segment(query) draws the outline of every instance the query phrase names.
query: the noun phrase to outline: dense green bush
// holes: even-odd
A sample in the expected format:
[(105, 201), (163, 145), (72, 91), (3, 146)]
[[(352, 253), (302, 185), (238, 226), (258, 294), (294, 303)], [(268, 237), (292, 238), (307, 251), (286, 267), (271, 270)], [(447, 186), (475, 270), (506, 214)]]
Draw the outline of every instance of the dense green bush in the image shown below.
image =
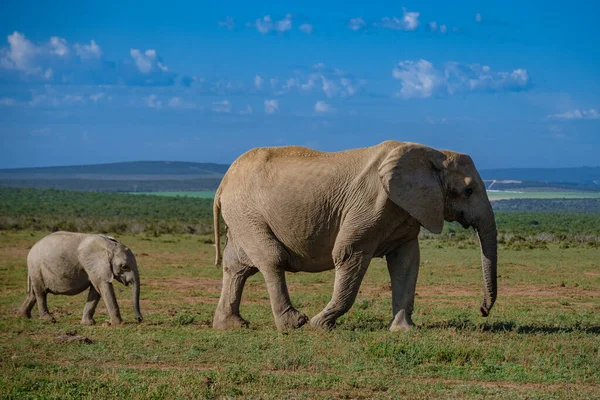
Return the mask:
[(180, 197), (170, 197), (108, 193), (93, 193), (69, 191), (8, 188), (0, 188), (0, 229), (11, 230), (29, 229), (54, 231), (61, 230), (89, 232), (93, 231), (105, 233), (134, 233), (149, 232), (156, 235), (167, 233), (192, 233), (205, 234), (212, 231), (212, 199)]
[[(60, 230), (111, 233), (144, 233), (155, 236), (168, 233), (179, 233), (204, 235), (212, 231), (212, 199), (105, 193), (92, 193), (68, 191), (7, 188), (0, 188), (0, 230), (20, 230), (25, 229), (55, 231)], [(536, 213), (495, 211), (500, 244), (512, 248), (543, 248), (547, 242), (559, 242), (567, 246), (577, 246), (600, 247), (600, 214)], [(439, 246), (457, 246), (464, 248), (479, 245), (474, 230), (463, 229), (458, 223), (446, 223), (442, 235), (433, 235), (424, 231), (420, 237), (427, 239), (436, 239)]]

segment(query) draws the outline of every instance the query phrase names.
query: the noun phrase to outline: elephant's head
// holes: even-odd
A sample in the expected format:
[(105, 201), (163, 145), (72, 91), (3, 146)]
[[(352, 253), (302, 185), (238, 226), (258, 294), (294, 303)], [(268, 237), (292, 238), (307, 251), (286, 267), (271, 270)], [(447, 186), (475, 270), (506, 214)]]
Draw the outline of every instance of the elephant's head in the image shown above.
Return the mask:
[(400, 143), (392, 148), (379, 168), (380, 179), (390, 199), (416, 219), (428, 230), (435, 234), (442, 231), (444, 221), (458, 221), (465, 228), (472, 226), (477, 232), (480, 242), (484, 287), (485, 293), (480, 310), (481, 316), (487, 316), (497, 297), (497, 234), (494, 216), (487, 194), (485, 186), (472, 160), (468, 155), (447, 151), (440, 151), (414, 143)]
[(139, 273), (137, 263), (134, 255), (129, 248), (120, 243), (115, 241), (115, 244), (111, 252), (110, 262), (114, 278), (126, 286), (132, 283), (132, 297), (134, 309), (138, 322), (142, 322), (143, 318), (139, 308), (140, 286)]

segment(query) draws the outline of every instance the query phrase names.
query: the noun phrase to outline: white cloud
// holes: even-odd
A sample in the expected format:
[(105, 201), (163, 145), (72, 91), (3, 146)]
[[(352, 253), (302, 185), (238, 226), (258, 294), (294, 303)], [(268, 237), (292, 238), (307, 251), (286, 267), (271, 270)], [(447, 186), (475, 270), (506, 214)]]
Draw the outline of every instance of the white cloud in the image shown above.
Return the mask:
[(596, 119), (600, 118), (600, 113), (595, 109), (590, 109), (586, 110), (580, 109), (573, 110), (562, 113), (548, 115), (547, 118), (553, 119), (564, 120), (573, 120), (592, 119)]
[(430, 97), (441, 84), (443, 77), (435, 69), (431, 63), (422, 59), (416, 62), (412, 61), (401, 61), (393, 71), (393, 77), (401, 81), (402, 87), (399, 93), (400, 97), (411, 98), (423, 98)]
[(363, 18), (359, 17), (358, 18), (354, 18), (350, 19), (348, 24), (348, 28), (354, 31), (360, 30), (361, 29), (366, 26), (366, 23)]
[(89, 96), (90, 99), (95, 103), (96, 103), (103, 98), (104, 98), (105, 94), (106, 93), (97, 93)]
[(22, 34), (16, 31), (7, 37), (9, 45), (9, 49), (3, 53), (5, 54), (0, 61), (2, 67), (8, 69), (16, 69), (28, 73), (36, 73), (40, 71), (40, 67), (35, 64), (34, 61), (35, 57), (40, 53), (41, 49), (39, 48), (30, 41)]
[(299, 26), (299, 30), (307, 34), (311, 34), (313, 30), (313, 26), (311, 24), (305, 23)]
[(235, 24), (233, 18), (229, 16), (228, 16), (223, 20), (218, 22), (219, 26), (224, 27), (230, 30), (233, 30), (235, 26)]
[(16, 100), (11, 98), (3, 97), (4, 98), (0, 98), (0, 106), (13, 106), (17, 104)]
[(447, 26), (443, 24), (438, 26), (437, 22), (433, 21), (428, 24), (429, 26), (429, 30), (433, 32), (437, 31), (439, 27), (439, 31), (444, 34), (447, 33), (448, 28), (447, 27)]
[(75, 44), (74, 46), (76, 54), (83, 60), (96, 59), (100, 59), (103, 53), (101, 49), (94, 40), (91, 40), (89, 45), (85, 45)]
[(245, 109), (239, 112), (241, 113), (239, 114), (248, 115), (253, 113), (253, 110), (251, 106), (249, 105), (247, 105)]
[(157, 96), (154, 94), (152, 94), (147, 97), (144, 97), (143, 99), (146, 103), (146, 105), (150, 108), (162, 108), (162, 102), (158, 100), (157, 101)]
[(277, 21), (273, 21), (270, 15), (266, 15), (261, 18), (257, 19), (254, 23), (248, 23), (246, 26), (256, 28), (258, 32), (264, 35), (274, 31), (280, 32), (280, 33), (288, 31), (292, 29), (292, 16), (288, 12), (283, 19)]
[(316, 113), (325, 113), (331, 111), (331, 106), (323, 101), (317, 101), (314, 107)]
[(292, 29), (292, 23), (291, 14), (287, 14), (283, 20), (277, 21), (276, 28), (277, 32), (283, 32), (288, 31)]
[(254, 79), (254, 83), (255, 87), (259, 89), (261, 88), (263, 83), (263, 79), (260, 75), (256, 75)]
[(170, 86), (178, 82), (184, 85), (191, 82), (190, 78), (184, 76), (177, 80), (177, 74), (171, 73), (153, 49), (142, 52), (132, 48), (130, 54), (134, 62), (130, 60), (102, 63), (95, 61), (103, 58), (103, 51), (93, 39), (87, 44), (78, 44), (70, 45), (66, 40), (57, 36), (51, 36), (47, 42), (34, 43), (29, 40), (21, 33), (15, 31), (6, 37), (8, 44), (0, 48), (0, 81), (22, 82), (55, 83), (74, 85), (101, 85), (122, 84), (136, 86)]
[(436, 68), (429, 61), (421, 59), (417, 61), (401, 61), (392, 72), (392, 76), (401, 81), (401, 90), (395, 95), (406, 98), (425, 98), (436, 96), (452, 95), (457, 93), (470, 92), (483, 92), (516, 91), (527, 89), (529, 82), (529, 77), (526, 69), (517, 69), (510, 72), (494, 72), (487, 66), (482, 66), (478, 64), (462, 64), (454, 62), (445, 63), (441, 68)]
[(337, 97), (348, 97), (353, 96), (365, 85), (366, 81), (357, 79), (336, 68), (326, 68), (323, 63), (313, 64), (313, 72), (305, 73), (300, 70), (295, 70), (293, 76), (283, 80), (276, 78), (270, 79), (272, 93), (278, 96), (295, 91), (306, 94), (318, 91), (322, 91), (328, 98)]
[(68, 55), (69, 51), (66, 40), (62, 38), (54, 36), (50, 38), (50, 44), (52, 53), (59, 56), (64, 56)]
[(227, 113), (231, 112), (231, 104), (228, 100), (225, 100), (221, 101), (216, 101), (211, 104), (213, 105), (212, 109), (214, 112)]
[(156, 51), (153, 49), (148, 49), (143, 53), (137, 49), (131, 49), (130, 52), (131, 57), (133, 58), (139, 71), (143, 74), (149, 74), (153, 69), (158, 69), (164, 72), (168, 72), (168, 68), (164, 65), (161, 62), (157, 55)]
[(279, 102), (276, 100), (265, 100), (264, 103), (264, 110), (265, 114), (273, 114), (279, 111)]
[(330, 98), (335, 96), (339, 91), (339, 90), (338, 86), (334, 80), (326, 78), (325, 76), (321, 75), (322, 85), (322, 89), (326, 96)]
[(447, 118), (445, 117), (440, 118), (436, 118), (429, 116), (428, 115), (425, 119), (426, 122), (431, 125), (444, 124), (447, 122)]
[(477, 13), (475, 16), (475, 21), (478, 22), (478, 23), (482, 21), (482, 17), (480, 13)]
[(380, 22), (374, 23), (374, 26), (381, 28), (388, 29), (396, 30), (413, 31), (418, 27), (420, 23), (418, 19), (421, 13), (417, 12), (409, 12), (403, 7), (403, 17), (400, 19), (396, 17), (383, 17)]
[(197, 108), (195, 103), (186, 102), (186, 101), (180, 97), (173, 97), (168, 101), (167, 105), (169, 108), (178, 109), (193, 109)]

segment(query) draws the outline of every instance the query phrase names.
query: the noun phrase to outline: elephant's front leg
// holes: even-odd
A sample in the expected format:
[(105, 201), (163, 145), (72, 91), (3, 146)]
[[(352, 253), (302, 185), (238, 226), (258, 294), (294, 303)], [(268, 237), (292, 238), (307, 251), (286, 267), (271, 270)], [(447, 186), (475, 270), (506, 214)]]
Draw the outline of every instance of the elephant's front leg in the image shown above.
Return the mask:
[(120, 313), (119, 307), (117, 302), (116, 297), (112, 283), (106, 282), (101, 282), (98, 286), (99, 291), (108, 311), (110, 318), (110, 324), (114, 326), (122, 324), (122, 319)]
[(392, 308), (394, 316), (388, 327), (392, 331), (407, 330), (415, 326), (412, 320), (412, 316), (414, 303), (414, 299), (420, 261), (420, 253), (418, 240), (414, 239), (401, 245), (398, 249), (386, 256), (388, 268), (391, 280), (392, 292)]
[(285, 278), (285, 273), (283, 269), (276, 267), (262, 270), (270, 297), (271, 305), (277, 328), (281, 332), (290, 329), (298, 328), (308, 322), (308, 317), (294, 308), (291, 303)]
[(100, 294), (96, 290), (92, 284), (89, 289), (87, 301), (83, 311), (83, 314), (81, 322), (82, 325), (94, 325), (95, 323), (93, 316), (98, 303), (100, 299)]
[(322, 311), (311, 319), (311, 325), (323, 328), (331, 329), (335, 327), (336, 320), (350, 309), (354, 302), (358, 293), (362, 280), (372, 258), (360, 252), (356, 253), (349, 250), (340, 256), (335, 263), (336, 265), (334, 288), (332, 299)]

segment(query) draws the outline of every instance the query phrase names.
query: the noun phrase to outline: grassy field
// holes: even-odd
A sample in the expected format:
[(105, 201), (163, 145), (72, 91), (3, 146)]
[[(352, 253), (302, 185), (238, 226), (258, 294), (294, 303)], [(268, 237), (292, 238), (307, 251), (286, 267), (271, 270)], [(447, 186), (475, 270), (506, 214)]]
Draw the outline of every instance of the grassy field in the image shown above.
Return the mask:
[[(12, 316), (26, 295), (26, 253), (46, 232), (0, 232), (0, 398), (267, 398), (313, 399), (318, 398), (550, 398), (598, 398), (600, 394), (600, 274), (597, 249), (584, 247), (561, 249), (552, 244), (546, 249), (514, 250), (501, 244), (499, 254), (499, 299), (487, 320), (477, 315), (482, 287), (477, 245), (455, 245), (435, 240), (423, 240), (414, 319), (420, 327), (408, 333), (391, 333), (384, 328), (391, 317), (391, 292), (384, 261), (376, 259), (369, 268), (356, 303), (334, 331), (326, 332), (307, 326), (288, 334), (279, 334), (275, 329), (264, 282), (260, 273), (249, 279), (242, 304), (242, 315), (252, 323), (249, 329), (221, 332), (210, 327), (221, 284), (221, 270), (213, 266), (214, 247), (199, 235), (117, 236), (135, 251), (141, 271), (143, 324), (134, 324), (129, 289), (119, 285), (116, 290), (126, 324), (120, 327), (79, 326), (85, 296), (49, 296), (49, 307), (59, 322), (52, 324)], [(327, 304), (332, 290), (333, 272), (314, 274), (287, 274), (293, 303), (311, 317)], [(64, 336), (71, 330), (92, 343), (69, 342)], [(95, 316), (98, 323), (108, 318), (102, 301)]]

